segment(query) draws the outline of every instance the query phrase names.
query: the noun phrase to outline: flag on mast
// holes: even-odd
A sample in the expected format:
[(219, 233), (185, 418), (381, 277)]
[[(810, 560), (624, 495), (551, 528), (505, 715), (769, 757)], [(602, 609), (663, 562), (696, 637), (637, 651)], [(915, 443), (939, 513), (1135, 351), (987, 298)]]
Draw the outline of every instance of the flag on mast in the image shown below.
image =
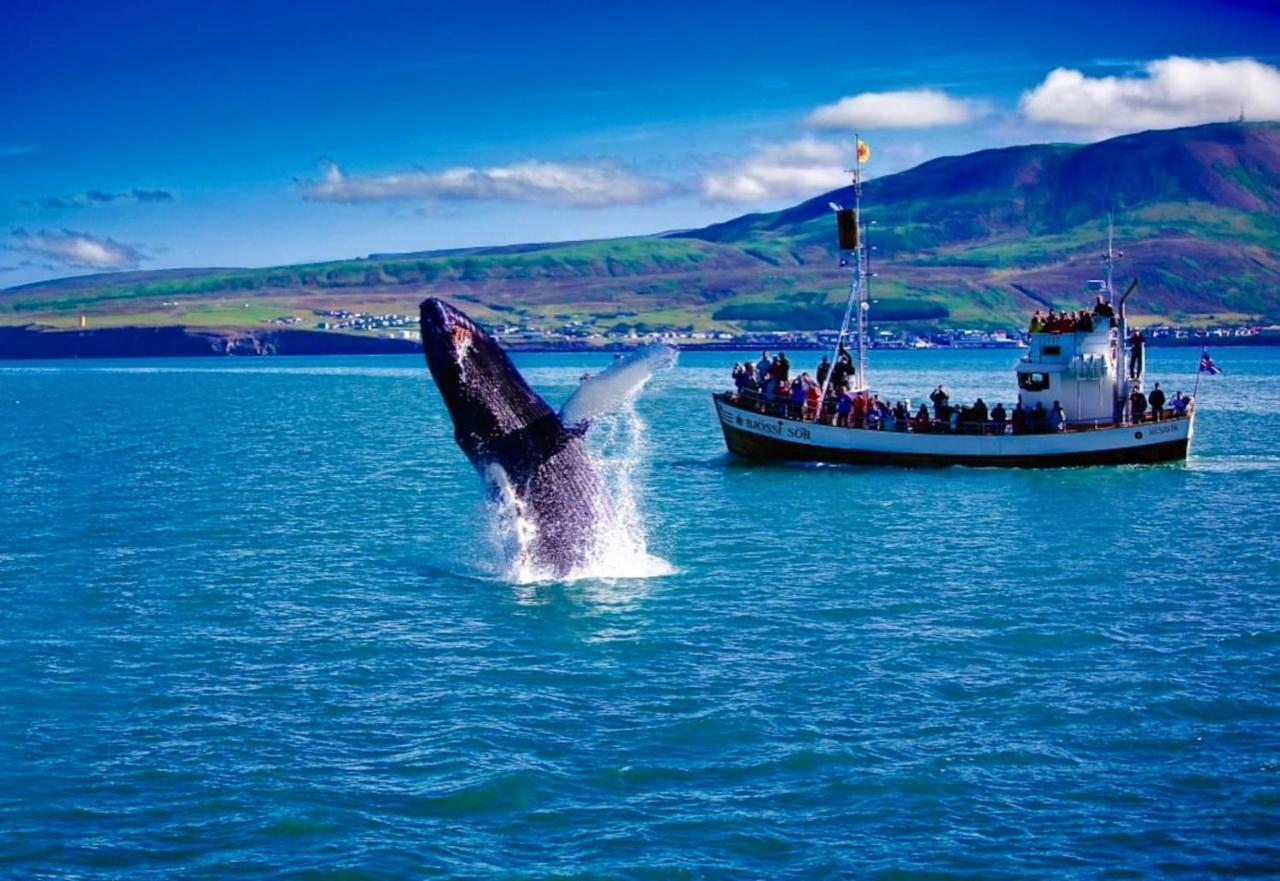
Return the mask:
[(1207, 346), (1202, 349), (1202, 354), (1199, 365), (1199, 372), (1211, 375), (1218, 375), (1223, 372), (1211, 359), (1207, 351)]
[(865, 142), (860, 139), (856, 139), (856, 154), (858, 163), (863, 163), (869, 160), (871, 153), (869, 146)]

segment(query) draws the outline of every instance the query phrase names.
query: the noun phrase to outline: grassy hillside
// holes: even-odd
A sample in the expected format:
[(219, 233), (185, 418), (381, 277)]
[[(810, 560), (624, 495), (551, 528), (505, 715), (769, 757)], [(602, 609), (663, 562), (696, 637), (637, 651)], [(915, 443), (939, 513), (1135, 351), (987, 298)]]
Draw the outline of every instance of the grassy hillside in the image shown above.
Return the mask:
[[(870, 181), (864, 188), (877, 276), (872, 319), (882, 324), (995, 326), (1021, 322), (1030, 310), (1045, 305), (1076, 307), (1084, 280), (1098, 275), (1107, 209), (1116, 210), (1122, 275), (1142, 278), (1138, 310), (1181, 322), (1243, 318), (1280, 319), (1280, 124), (1223, 124), (1130, 135), (1091, 145), (1032, 145), (937, 159), (910, 170)], [(848, 201), (848, 192), (835, 191), (778, 212), (744, 216), (706, 228), (663, 236), (418, 253), (262, 269), (203, 269), (107, 274), (24, 286), (0, 292), (0, 323), (72, 327), (83, 314), (91, 326), (180, 324), (204, 328), (253, 328), (274, 317), (321, 308), (411, 313), (424, 295), (445, 295), (484, 320), (552, 326), (582, 320), (595, 330), (673, 327), (730, 330), (822, 328), (837, 323), (848, 277), (836, 268), (830, 200)]]

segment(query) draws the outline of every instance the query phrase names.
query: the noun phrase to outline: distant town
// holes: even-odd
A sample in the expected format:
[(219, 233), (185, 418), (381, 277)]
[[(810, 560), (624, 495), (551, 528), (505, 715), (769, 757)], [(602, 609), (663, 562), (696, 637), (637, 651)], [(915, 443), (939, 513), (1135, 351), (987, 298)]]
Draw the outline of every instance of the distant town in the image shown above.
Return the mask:
[[(601, 347), (622, 347), (660, 340), (681, 346), (720, 349), (765, 347), (820, 348), (835, 344), (836, 330), (798, 331), (758, 331), (734, 333), (683, 328), (632, 329), (625, 331), (600, 331), (588, 321), (568, 318), (545, 325), (530, 323), (496, 323), (487, 328), (497, 339), (512, 348)], [(1025, 347), (1026, 334), (1017, 329), (983, 330), (957, 328), (910, 332), (872, 327), (867, 336), (871, 348), (901, 350), (943, 348), (982, 349), (1013, 349)], [(314, 329), (322, 331), (359, 332), (389, 339), (419, 341), (418, 316), (392, 313), (378, 314), (344, 310), (315, 309), (312, 322), (297, 315), (279, 316), (269, 323), (302, 328), (309, 322)], [(1142, 327), (1150, 345), (1261, 345), (1280, 344), (1280, 326), (1225, 325), (1189, 328), (1157, 324)]]

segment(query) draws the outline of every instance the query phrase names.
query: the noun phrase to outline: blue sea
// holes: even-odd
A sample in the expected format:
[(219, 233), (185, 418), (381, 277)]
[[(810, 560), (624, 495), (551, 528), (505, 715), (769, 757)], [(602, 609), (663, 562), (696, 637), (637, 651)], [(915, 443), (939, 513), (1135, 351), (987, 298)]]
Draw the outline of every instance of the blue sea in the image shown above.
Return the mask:
[[(1193, 454), (1186, 464), (1054, 470), (898, 469), (747, 464), (726, 457), (709, 395), (728, 384), (732, 353), (683, 354), (678, 367), (654, 378), (633, 407), (592, 430), (598, 458), (630, 511), (617, 559), (566, 583), (519, 577), (504, 560), (480, 482), (455, 445), (448, 417), (418, 357), (0, 362), (0, 878), (558, 878), (1124, 878), (1280, 876), (1280, 350), (1222, 349), (1212, 353), (1226, 374), (1203, 381)], [(1012, 352), (874, 352), (872, 383), (917, 403), (940, 381), (958, 398), (1012, 398)], [(530, 382), (557, 406), (607, 355), (527, 355), (518, 359)], [(1192, 388), (1198, 349), (1151, 350), (1149, 371), (1171, 391)]]

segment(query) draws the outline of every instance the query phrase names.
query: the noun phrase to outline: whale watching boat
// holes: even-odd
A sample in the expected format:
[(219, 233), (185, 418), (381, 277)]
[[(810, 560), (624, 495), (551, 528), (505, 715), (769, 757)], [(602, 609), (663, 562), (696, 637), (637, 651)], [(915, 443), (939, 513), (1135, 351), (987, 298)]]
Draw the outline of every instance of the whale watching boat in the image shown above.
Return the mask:
[[(1112, 285), (1114, 258), (1110, 232), (1104, 262), (1105, 278), (1087, 284), (1098, 305), (1084, 326), (1032, 328), (1028, 348), (1014, 367), (1021, 412), (1010, 419), (981, 405), (954, 409), (945, 401), (932, 412), (902, 413), (891, 419), (871, 419), (874, 402), (866, 371), (866, 327), (869, 302), (865, 224), (861, 220), (861, 165), (869, 151), (857, 140), (857, 162), (853, 171), (853, 208), (831, 204), (836, 215), (841, 265), (852, 267), (849, 298), (829, 365), (843, 365), (843, 369), (829, 369), (800, 394), (787, 397), (750, 378), (733, 391), (712, 396), (729, 452), (757, 460), (932, 466), (952, 465), (1038, 467), (1168, 462), (1186, 459), (1194, 431), (1194, 397), (1174, 401), (1174, 408), (1147, 413), (1142, 342), (1128, 339), (1124, 302), (1137, 286), (1136, 280), (1118, 297)], [(853, 324), (856, 363), (844, 347)]]

